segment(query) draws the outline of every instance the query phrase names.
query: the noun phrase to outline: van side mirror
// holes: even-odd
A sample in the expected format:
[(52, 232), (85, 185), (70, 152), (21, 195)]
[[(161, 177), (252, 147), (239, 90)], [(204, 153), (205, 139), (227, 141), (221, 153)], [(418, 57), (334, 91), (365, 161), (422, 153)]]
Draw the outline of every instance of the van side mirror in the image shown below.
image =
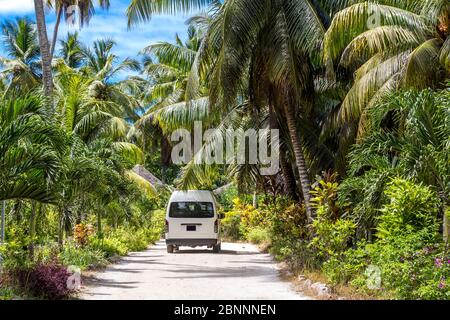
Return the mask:
[(218, 219), (224, 219), (225, 218), (225, 214), (223, 213), (219, 213), (218, 215)]

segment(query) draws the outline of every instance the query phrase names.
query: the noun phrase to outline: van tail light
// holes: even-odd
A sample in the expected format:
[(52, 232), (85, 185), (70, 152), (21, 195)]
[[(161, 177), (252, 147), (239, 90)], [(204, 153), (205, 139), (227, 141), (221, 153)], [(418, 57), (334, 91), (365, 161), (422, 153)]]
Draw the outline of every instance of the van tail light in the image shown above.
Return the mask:
[(217, 233), (218, 233), (218, 228), (219, 226), (218, 221), (220, 220), (216, 219), (214, 225), (214, 232)]
[(168, 233), (169, 231), (169, 224), (168, 220), (165, 220), (165, 232)]

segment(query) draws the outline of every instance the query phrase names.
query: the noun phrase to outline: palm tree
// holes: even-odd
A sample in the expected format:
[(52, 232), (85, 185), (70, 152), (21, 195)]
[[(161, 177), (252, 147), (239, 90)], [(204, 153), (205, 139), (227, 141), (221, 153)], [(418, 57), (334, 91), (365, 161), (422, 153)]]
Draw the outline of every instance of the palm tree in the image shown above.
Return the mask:
[(26, 92), (33, 89), (40, 82), (41, 68), (39, 61), (39, 49), (36, 32), (33, 23), (25, 18), (12, 21), (5, 21), (2, 26), (3, 40), (3, 44), (7, 57), (0, 57), (0, 64), (3, 68), (0, 72), (0, 77), (5, 80), (5, 94), (13, 92)]
[[(198, 107), (204, 111), (207, 104), (207, 96), (208, 90), (204, 81), (202, 81), (197, 99), (192, 100), (187, 96), (189, 79), (196, 55), (199, 49), (199, 45), (201, 37), (200, 32), (191, 25), (188, 29), (188, 39), (184, 44), (177, 34), (175, 38), (175, 44), (167, 42), (160, 42), (144, 48), (144, 66), (143, 71), (149, 80), (148, 94), (144, 97), (152, 106), (141, 119), (140, 122), (145, 122), (151, 118), (155, 122), (160, 121), (160, 125), (164, 131), (171, 131), (175, 128), (174, 124), (179, 125), (185, 125), (188, 129), (193, 129), (193, 118), (189, 118), (189, 121), (183, 121), (178, 117), (183, 115), (183, 110), (199, 111)], [(204, 114), (200, 114), (197, 120), (204, 119)]]
[[(89, 21), (94, 12), (94, 7), (91, 0), (82, 1), (60, 0), (55, 1), (47, 0), (46, 4), (51, 7), (54, 6), (57, 12), (57, 20), (55, 26), (52, 42), (51, 44), (49, 43), (45, 19), (44, 4), (44, 0), (34, 0), (35, 12), (37, 25), (40, 50), (41, 54), (43, 75), (44, 91), (47, 97), (50, 97), (53, 90), (51, 67), (51, 63), (56, 43), (61, 17), (64, 12), (67, 18), (69, 18), (68, 9), (73, 6), (77, 6), (78, 10), (75, 11), (79, 13), (79, 20), (81, 26)], [(109, 8), (109, 0), (99, 0), (99, 5), (103, 8)]]
[[(335, 124), (349, 123), (356, 128), (352, 135), (356, 133), (362, 138), (366, 130), (367, 113), (382, 96), (399, 88), (424, 88), (428, 86), (437, 86), (449, 73), (450, 42), (449, 37), (449, 18), (450, 6), (446, 0), (402, 1), (391, 0), (378, 3), (369, 1), (353, 4), (336, 14), (324, 38), (324, 60), (334, 64), (341, 74), (354, 74), (353, 81), (334, 119)], [(374, 25), (369, 24), (373, 20)], [(351, 78), (347, 81), (352, 82)]]
[(141, 70), (141, 65), (137, 60), (128, 58), (119, 61), (118, 57), (111, 52), (116, 42), (108, 39), (94, 41), (93, 50), (87, 48), (83, 48), (83, 53), (85, 60), (85, 65), (81, 68), (81, 72), (93, 79), (89, 87), (89, 94), (96, 99), (102, 101), (107, 101), (115, 104), (123, 109), (125, 119), (135, 122), (143, 111), (142, 105), (140, 100), (132, 95), (132, 90), (140, 85), (141, 79), (134, 77), (129, 77), (124, 80), (118, 82), (115, 78), (122, 72), (137, 72)]
[[(113, 139), (126, 139), (129, 126), (127, 119), (136, 119), (140, 103), (126, 92), (123, 83), (111, 83), (107, 81), (109, 75), (119, 71), (122, 67), (107, 63), (101, 68), (100, 72), (94, 73), (89, 65), (84, 66), (80, 69), (72, 69), (62, 60), (58, 60), (56, 66), (55, 83), (57, 89), (55, 103), (58, 114), (58, 119), (63, 127), (69, 132), (76, 134), (86, 142), (101, 137), (109, 137)], [(91, 61), (97, 68), (100, 62), (94, 63), (95, 59)], [(105, 59), (110, 61), (112, 57)]]
[[(184, 44), (177, 35), (174, 44), (163, 42), (147, 47), (144, 51), (149, 54), (144, 65), (144, 71), (149, 77), (150, 87), (146, 99), (153, 104), (136, 124), (138, 130), (147, 134), (151, 129), (151, 136), (164, 139), (164, 135), (180, 127), (192, 130), (194, 121), (201, 121), (207, 127), (215, 128), (217, 134), (224, 134), (224, 129), (247, 129), (255, 126), (255, 122), (250, 115), (254, 115), (245, 103), (239, 108), (240, 112), (232, 111), (221, 119), (215, 112), (209, 112), (206, 79), (194, 75), (192, 70), (196, 60), (200, 46), (201, 35), (204, 29), (197, 29), (193, 27), (194, 23), (198, 28), (200, 19), (207, 24), (208, 16), (197, 16), (189, 19), (188, 40)], [(219, 166), (200, 165), (191, 160), (183, 170), (181, 175), (177, 182), (179, 187), (184, 189), (193, 188), (212, 188), (219, 171)], [(265, 178), (261, 176), (258, 168), (254, 165), (235, 165), (226, 167), (227, 176), (234, 180), (240, 190), (253, 191), (256, 185), (263, 186)], [(295, 181), (292, 177), (290, 164), (284, 161), (283, 166), (283, 173), (286, 177), (284, 185), (291, 196), (296, 199)], [(196, 88), (196, 99), (190, 100), (188, 96), (188, 86), (193, 76), (200, 80)], [(201, 158), (215, 145), (216, 139), (205, 144), (193, 158)], [(268, 113), (262, 112), (260, 123), (264, 123)], [(162, 159), (164, 159), (164, 144), (162, 140), (161, 145)], [(274, 179), (269, 179), (269, 186)]]
[(40, 96), (28, 96), (26, 97), (18, 97), (8, 100), (2, 100), (0, 106), (0, 200), (17, 199), (29, 199), (44, 202), (56, 201), (52, 186), (56, 180), (60, 166), (59, 155), (64, 145), (64, 135), (50, 120), (50, 111), (44, 104)]
[[(230, 111), (238, 101), (249, 94), (252, 99), (250, 103), (260, 108), (269, 103), (278, 115), (282, 115), (280, 125), (287, 125), (308, 216), (312, 220), (312, 209), (310, 205), (310, 180), (305, 153), (305, 137), (299, 137), (297, 121), (302, 117), (307, 120), (311, 113), (313, 101), (310, 93), (314, 91), (313, 82), (313, 64), (320, 60), (318, 53), (322, 39), (330, 20), (326, 13), (336, 9), (332, 1), (310, 1), (275, 1), (267, 0), (251, 1), (242, 0), (238, 1), (225, 1), (223, 5), (215, 3), (214, 17), (204, 38), (198, 61), (195, 65), (196, 70), (203, 70), (205, 64), (214, 61), (212, 71), (209, 76), (210, 81), (209, 100), (211, 108), (223, 108)], [(178, 11), (185, 12), (207, 6), (205, 1), (188, 1), (178, 5), (171, 1), (132, 1), (128, 10), (129, 23), (147, 20), (156, 12), (172, 13)], [(189, 83), (188, 87), (195, 88), (196, 71), (192, 77), (193, 86)], [(187, 95), (195, 97), (195, 92)]]
[(65, 62), (70, 68), (77, 68), (81, 67), (85, 59), (83, 52), (83, 46), (79, 39), (78, 31), (72, 34), (68, 33), (65, 39), (60, 40), (60, 44), (61, 48), (59, 52), (59, 55)]
[[(138, 118), (140, 102), (132, 96), (135, 89), (143, 84), (135, 79), (116, 83), (113, 78), (120, 71), (139, 66), (131, 60), (120, 61), (110, 53), (110, 46), (97, 45), (94, 52), (83, 47), (74, 36), (69, 38), (62, 50), (62, 58), (54, 60), (54, 105), (49, 105), (45, 97), (37, 94), (27, 95), (26, 86), (20, 83), (25, 77), (14, 70), (4, 70), (0, 90), (6, 90), (13, 83), (19, 90), (4, 95), (0, 102), (0, 200), (14, 200), (15, 204), (23, 204), (22, 209), (15, 205), (16, 212), (29, 215), (28, 231), (32, 242), (28, 249), (33, 252), (35, 235), (39, 233), (39, 218), (45, 217), (49, 207), (56, 206), (51, 211), (59, 213), (58, 237), (60, 244), (64, 243), (64, 233), (70, 233), (72, 225), (86, 219), (86, 214), (97, 215), (98, 235), (103, 234), (102, 219), (106, 214), (121, 214), (128, 220), (131, 213), (137, 212), (134, 205), (145, 197), (156, 194), (155, 188), (130, 170), (135, 164), (142, 163), (143, 153), (138, 147), (127, 140), (128, 123)], [(11, 58), (15, 58), (35, 73), (38, 82), (40, 73), (38, 63), (39, 49), (33, 28), (25, 20), (4, 25), (8, 54)]]
[(49, 45), (45, 18), (44, 5), (43, 0), (34, 0), (35, 13), (37, 26), (39, 44), (41, 56), (42, 66), (42, 74), (44, 89), (45, 97), (50, 98), (53, 91), (53, 84), (51, 64), (52, 56), (51, 58), (50, 45)]
[(314, 94), (313, 74), (317, 64), (321, 41), (326, 29), (327, 19), (322, 7), (312, 1), (238, 1), (234, 2), (225, 2), (221, 9), (216, 22), (210, 30), (210, 39), (216, 38), (216, 33), (220, 34), (220, 44), (210, 44), (218, 57), (212, 72), (210, 96), (212, 107), (221, 105), (229, 107), (236, 103), (236, 99), (248, 94), (252, 105), (259, 109), (269, 105), (271, 110), (276, 114), (281, 127), (286, 126), (289, 135), (301, 188), (309, 220), (312, 220), (312, 209), (310, 205), (310, 173), (308, 164), (312, 159), (307, 158), (305, 149), (307, 140), (305, 135), (300, 135), (299, 128), (300, 120), (307, 121), (313, 116)]
[[(71, 143), (67, 146), (64, 156), (64, 165), (59, 182), (59, 210), (60, 216), (59, 241), (62, 246), (65, 231), (70, 233), (70, 227), (84, 214), (79, 208), (84, 208), (97, 214), (98, 234), (102, 235), (101, 218), (104, 213), (104, 207), (108, 207), (110, 203), (117, 201), (118, 197), (106, 195), (117, 191), (124, 179), (129, 180), (136, 184), (136, 177), (125, 170), (131, 164), (142, 163), (143, 153), (136, 145), (127, 141), (127, 133), (130, 126), (125, 118), (133, 118), (139, 105), (133, 97), (129, 96), (124, 83), (112, 83), (109, 79), (121, 70), (125, 70), (130, 62), (117, 63), (117, 58), (110, 53), (111, 46), (105, 45), (106, 41), (97, 41), (95, 47), (95, 51), (82, 47), (82, 64), (79, 68), (73, 69), (65, 63), (66, 59), (57, 59), (55, 69), (55, 89), (56, 120), (65, 130), (71, 139)], [(154, 188), (147, 183), (139, 181), (139, 185), (145, 193)]]
[[(52, 41), (51, 46), (51, 56), (53, 57), (54, 52), (58, 36), (59, 27), (60, 25), (62, 16), (64, 15), (65, 19), (73, 21), (76, 19), (81, 27), (85, 24), (88, 24), (95, 12), (94, 4), (92, 0), (47, 0), (47, 6), (55, 9), (56, 13), (56, 21), (53, 33)], [(110, 4), (109, 0), (99, 0), (98, 2), (99, 6), (103, 9), (109, 9)], [(77, 17), (73, 16), (76, 14), (80, 15)], [(75, 6), (78, 10), (73, 10)]]
[(144, 66), (143, 71), (150, 81), (143, 98), (151, 106), (136, 123), (136, 129), (147, 135), (150, 131), (154, 138), (159, 137), (152, 140), (161, 146), (161, 175), (163, 182), (165, 178), (165, 172), (170, 163), (171, 147), (167, 135), (180, 126), (189, 129), (193, 129), (194, 120), (204, 120), (207, 112), (207, 89), (202, 86), (202, 96), (191, 101), (186, 97), (188, 80), (199, 46), (200, 38), (198, 30), (191, 25), (188, 29), (188, 39), (183, 43), (177, 34), (175, 38), (175, 44), (167, 42), (160, 42), (144, 48)]

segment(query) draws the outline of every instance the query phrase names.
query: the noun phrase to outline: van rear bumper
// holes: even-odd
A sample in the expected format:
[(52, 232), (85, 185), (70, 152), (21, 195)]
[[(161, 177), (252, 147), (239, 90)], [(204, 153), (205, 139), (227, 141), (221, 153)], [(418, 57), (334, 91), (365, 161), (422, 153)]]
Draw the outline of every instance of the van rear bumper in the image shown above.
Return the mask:
[(187, 246), (193, 247), (198, 246), (211, 246), (215, 245), (219, 242), (221, 242), (217, 239), (166, 239), (166, 245)]

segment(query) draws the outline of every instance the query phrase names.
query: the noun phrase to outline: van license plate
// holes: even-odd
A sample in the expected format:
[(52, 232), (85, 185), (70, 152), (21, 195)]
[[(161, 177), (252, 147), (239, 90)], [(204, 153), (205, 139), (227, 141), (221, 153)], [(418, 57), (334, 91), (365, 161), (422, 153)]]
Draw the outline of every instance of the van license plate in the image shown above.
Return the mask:
[(196, 231), (196, 226), (194, 225), (187, 225), (186, 228), (187, 231)]

